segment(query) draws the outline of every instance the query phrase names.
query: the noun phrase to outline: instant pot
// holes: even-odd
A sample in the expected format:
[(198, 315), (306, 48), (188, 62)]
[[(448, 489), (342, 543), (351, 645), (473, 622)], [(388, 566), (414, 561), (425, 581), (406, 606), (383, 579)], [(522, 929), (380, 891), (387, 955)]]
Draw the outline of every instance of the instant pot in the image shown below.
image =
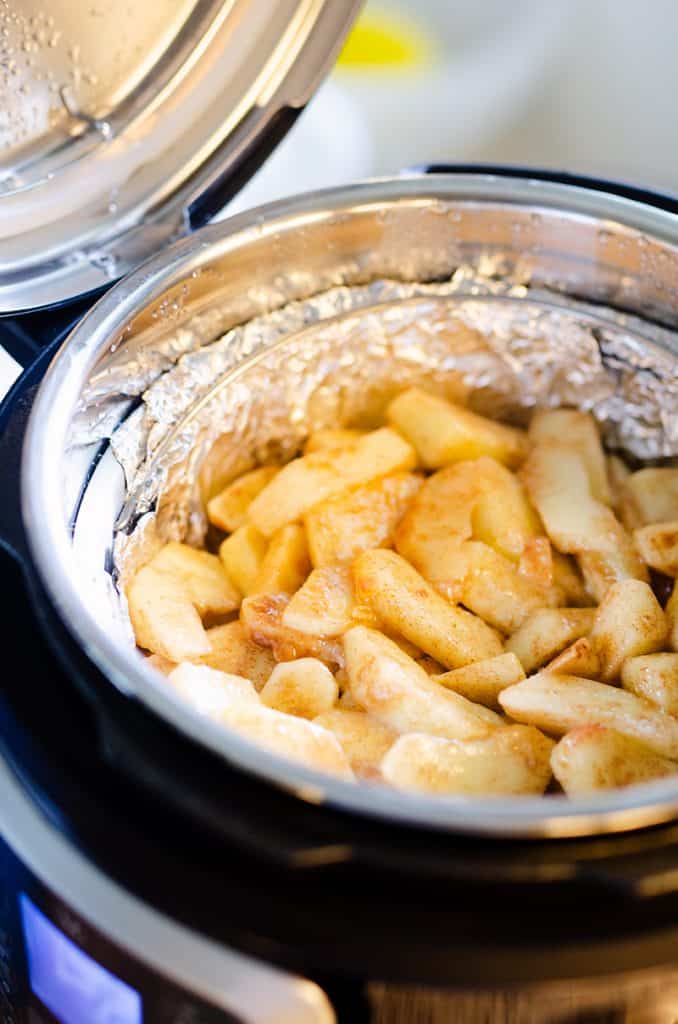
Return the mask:
[[(2, 619), (0, 718), (0, 1020), (25, 1024), (296, 1022), (652, 1022), (668, 1024), (678, 1019), (678, 786), (670, 780), (581, 800), (434, 800), (336, 781), (260, 750), (181, 705), (133, 649), (118, 610), (114, 539), (158, 512), (157, 492), (130, 491), (116, 430), (148, 409), (149, 386), (219, 340), (232, 361), (212, 387), (235, 394), (252, 366), (274, 352), (285, 366), (287, 345), (324, 323), (341, 339), (337, 310), (353, 289), (363, 288), (363, 312), (387, 306), (379, 281), (436, 283), (471, 266), (493, 284), (511, 281), (510, 303), (538, 301), (553, 310), (577, 303), (615, 383), (608, 400), (631, 405), (636, 377), (656, 394), (678, 357), (678, 202), (629, 187), (518, 168), (439, 168), (282, 201), (192, 233), (191, 228), (238, 186), (290, 117), (289, 111), (235, 145), (227, 132), (165, 205), (144, 161), (134, 163), (129, 205), (122, 179), (95, 243), (96, 161), (113, 138), (114, 113), (70, 123), (60, 149), (51, 130), (19, 155), (35, 171), (37, 146), (56, 169), (22, 186), (19, 169), (8, 187), (16, 220), (2, 244), (2, 341), (26, 368), (0, 408)], [(285, 4), (289, 32), (278, 25), (274, 53), (290, 62), (264, 74), (252, 117), (259, 118), (264, 100), (297, 110), (330, 59), (351, 17), (353, 4)], [(50, 202), (60, 174), (72, 175), (79, 159), (93, 170), (81, 211), (54, 220)], [(254, 3), (212, 9), (205, 45), (245, 25)], [(293, 303), (304, 311), (291, 334), (237, 331)], [(185, 407), (151, 457), (148, 478), (197, 416), (199, 401)], [(604, 352), (609, 325), (633, 331), (633, 358)], [(657, 453), (670, 455), (678, 441), (674, 407), (667, 401)], [(138, 117), (172, 97), (169, 70), (156, 97), (139, 92)], [(306, 88), (295, 83), (296, 104), (283, 103), (286, 78), (305, 67)], [(459, 276), (459, 296), (478, 299), (476, 278)], [(332, 372), (351, 374), (351, 361), (339, 346)], [(337, 299), (328, 309), (313, 299), (334, 289)]]

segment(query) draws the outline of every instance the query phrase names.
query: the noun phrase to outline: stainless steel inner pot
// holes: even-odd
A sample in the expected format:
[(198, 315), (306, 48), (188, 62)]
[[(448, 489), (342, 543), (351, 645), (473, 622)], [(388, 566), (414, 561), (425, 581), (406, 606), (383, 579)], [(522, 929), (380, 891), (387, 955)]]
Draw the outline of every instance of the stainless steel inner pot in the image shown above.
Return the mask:
[[(272, 755), (203, 718), (179, 702), (134, 649), (110, 574), (113, 533), (127, 496), (124, 475), (106, 440), (112, 425), (136, 412), (139, 387), (166, 370), (186, 352), (186, 337), (208, 345), (233, 326), (336, 287), (362, 285), (382, 279), (423, 282), (449, 279), (461, 265), (483, 272), (491, 281), (515, 283), (511, 301), (521, 301), (523, 284), (551, 290), (551, 303), (567, 305), (570, 297), (602, 309), (600, 316), (624, 324), (627, 310), (637, 339), (667, 365), (678, 353), (672, 329), (678, 325), (678, 219), (665, 211), (608, 193), (543, 181), (484, 175), (430, 175), (379, 181), (290, 199), (223, 222), (175, 245), (114, 286), (78, 325), (51, 366), (36, 397), (25, 445), (21, 485), (24, 520), (35, 564), (55, 607), (84, 650), (116, 687), (138, 699), (193, 738), (239, 766), (298, 794), (300, 798), (408, 824), (495, 835), (563, 836), (631, 829), (670, 819), (678, 814), (678, 781), (667, 781), (572, 802), (560, 797), (468, 800), (411, 796), (379, 787), (339, 782)], [(98, 436), (81, 437), (82, 416), (97, 394), (106, 394), (106, 383), (114, 383), (115, 401), (101, 404)], [(250, 349), (218, 380), (218, 388), (233, 388), (261, 352)], [(673, 416), (662, 427), (676, 441)], [(314, 307), (315, 327), (322, 318), (322, 302)], [(294, 338), (277, 337), (279, 352)], [(181, 434), (181, 418), (172, 436)]]

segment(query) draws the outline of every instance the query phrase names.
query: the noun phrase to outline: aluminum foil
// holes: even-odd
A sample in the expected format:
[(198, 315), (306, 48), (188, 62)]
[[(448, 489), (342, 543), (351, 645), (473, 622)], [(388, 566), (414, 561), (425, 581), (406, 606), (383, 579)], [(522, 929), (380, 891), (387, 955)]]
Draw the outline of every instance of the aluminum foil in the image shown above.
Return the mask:
[(77, 444), (110, 437), (112, 449), (124, 470), (127, 494), (116, 528), (114, 573), (123, 578), (168, 538), (201, 544), (206, 530), (203, 501), (231, 478), (256, 463), (285, 461), (295, 455), (310, 430), (325, 426), (377, 424), (391, 395), (414, 383), (467, 402), (476, 412), (523, 424), (535, 406), (568, 405), (591, 410), (600, 424), (606, 445), (635, 459), (654, 460), (678, 457), (678, 383), (675, 372), (678, 342), (674, 333), (627, 314), (530, 287), (519, 281), (496, 280), (492, 268), (460, 268), (449, 281), (424, 284), (382, 280), (366, 285), (335, 288), (258, 317), (212, 340), (206, 326), (219, 324), (218, 310), (159, 336), (142, 352), (118, 353), (114, 370), (94, 382), (83, 400), (77, 426)]

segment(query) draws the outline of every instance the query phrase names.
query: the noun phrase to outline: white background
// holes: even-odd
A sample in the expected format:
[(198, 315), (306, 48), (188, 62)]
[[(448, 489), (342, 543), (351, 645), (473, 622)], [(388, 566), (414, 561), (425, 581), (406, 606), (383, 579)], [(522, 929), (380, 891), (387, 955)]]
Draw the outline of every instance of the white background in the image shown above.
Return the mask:
[(294, 191), (343, 182), (353, 177), (390, 173), (431, 160), (507, 162), (578, 170), (639, 183), (678, 193), (678, 2), (670, 0), (530, 0), (384, 0), (371, 0), (367, 8), (393, 16), (408, 14), (440, 45), (438, 61), (414, 75), (384, 71), (359, 74), (337, 69), (278, 152), (236, 203), (237, 208)]

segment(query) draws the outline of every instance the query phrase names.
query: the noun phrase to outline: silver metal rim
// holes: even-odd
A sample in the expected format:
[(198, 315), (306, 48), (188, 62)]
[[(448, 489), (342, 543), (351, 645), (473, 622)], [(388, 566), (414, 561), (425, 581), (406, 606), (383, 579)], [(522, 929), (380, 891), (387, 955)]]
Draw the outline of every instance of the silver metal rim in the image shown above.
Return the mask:
[(336, 780), (271, 754), (196, 714), (181, 703), (134, 651), (116, 644), (89, 611), (72, 578), (68, 535), (64, 524), (44, 511), (58, 506), (60, 457), (67, 434), (69, 411), (77, 400), (83, 380), (110, 339), (122, 325), (175, 280), (204, 261), (246, 243), (249, 237), (275, 234), (291, 218), (297, 223), (333, 214), (345, 208), (397, 200), (460, 200), (561, 208), (584, 218), (614, 221), (678, 245), (678, 217), (612, 194), (529, 179), (517, 179), (487, 175), (413, 175), (313, 193), (265, 206), (202, 230), (142, 266), (107, 293), (78, 325), (50, 367), (36, 397), (25, 442), (22, 467), (22, 509), (30, 548), (39, 574), (61, 618), (86, 653), (116, 687), (136, 698), (192, 739), (210, 748), (230, 763), (304, 799), (397, 824), (500, 837), (556, 837), (608, 833), (650, 826), (678, 816), (678, 781), (662, 781), (586, 799), (528, 797), (473, 799), (415, 796), (372, 785), (357, 785)]

